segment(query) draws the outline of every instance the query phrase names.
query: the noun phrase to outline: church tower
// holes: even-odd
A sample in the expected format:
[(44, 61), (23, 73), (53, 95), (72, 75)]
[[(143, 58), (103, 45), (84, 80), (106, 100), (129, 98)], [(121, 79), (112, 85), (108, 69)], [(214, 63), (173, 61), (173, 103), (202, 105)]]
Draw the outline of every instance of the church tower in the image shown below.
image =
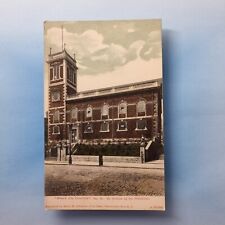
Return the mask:
[(64, 141), (68, 139), (66, 119), (66, 100), (68, 95), (73, 95), (77, 93), (77, 67), (75, 57), (73, 59), (64, 48), (62, 51), (52, 54), (50, 49), (50, 55), (49, 53), (47, 62), (48, 66), (48, 81), (49, 79), (48, 88), (48, 139), (50, 143), (53, 142), (57, 143), (59, 141)]

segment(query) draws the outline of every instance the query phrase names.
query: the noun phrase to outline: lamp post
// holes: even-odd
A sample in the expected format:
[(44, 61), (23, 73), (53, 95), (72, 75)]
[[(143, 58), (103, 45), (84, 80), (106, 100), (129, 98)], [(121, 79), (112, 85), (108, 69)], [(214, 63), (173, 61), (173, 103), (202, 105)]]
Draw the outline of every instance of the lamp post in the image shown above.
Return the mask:
[(61, 156), (62, 144), (60, 140), (56, 146), (57, 148), (57, 161), (61, 161), (62, 159), (61, 160), (62, 157)]
[(140, 155), (141, 163), (144, 163), (145, 161), (145, 144), (144, 140), (145, 140), (143, 136), (141, 137), (140, 150)]
[(70, 126), (72, 126), (68, 124), (68, 141), (69, 155), (69, 165), (72, 165), (72, 156), (71, 147), (71, 143), (72, 139), (71, 141), (72, 138)]
[(62, 161), (62, 142), (60, 140), (59, 144), (60, 148), (59, 146), (60, 152), (60, 161)]

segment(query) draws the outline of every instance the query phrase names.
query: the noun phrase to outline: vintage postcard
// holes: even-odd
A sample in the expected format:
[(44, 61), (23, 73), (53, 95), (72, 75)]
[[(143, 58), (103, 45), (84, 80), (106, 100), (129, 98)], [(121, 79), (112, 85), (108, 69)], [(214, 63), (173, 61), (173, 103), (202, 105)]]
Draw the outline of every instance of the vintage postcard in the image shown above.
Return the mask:
[(71, 210), (165, 210), (164, 155), (163, 133), (162, 54), (162, 43), (161, 20), (150, 20), (86, 21), (48, 21), (44, 23), (44, 59), (45, 103), (44, 107), (45, 135), (45, 209)]

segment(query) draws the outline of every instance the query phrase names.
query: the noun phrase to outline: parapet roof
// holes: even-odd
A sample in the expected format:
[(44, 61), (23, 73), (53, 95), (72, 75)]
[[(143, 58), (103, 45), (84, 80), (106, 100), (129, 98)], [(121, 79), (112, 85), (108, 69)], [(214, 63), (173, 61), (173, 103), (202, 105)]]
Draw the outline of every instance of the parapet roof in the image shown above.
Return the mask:
[(98, 97), (109, 95), (131, 92), (139, 90), (144, 90), (146, 89), (160, 87), (162, 83), (162, 79), (161, 78), (159, 79), (150, 80), (139, 82), (126, 84), (124, 85), (114, 86), (105, 88), (89, 90), (80, 92), (74, 95), (67, 96), (67, 101), (73, 100), (77, 100), (89, 98)]
[(48, 58), (47, 63), (51, 63), (57, 60), (63, 59), (67, 59), (69, 61), (73, 64), (76, 63), (76, 60), (70, 56), (70, 55), (65, 49), (60, 52), (55, 53), (51, 54), (48, 55)]

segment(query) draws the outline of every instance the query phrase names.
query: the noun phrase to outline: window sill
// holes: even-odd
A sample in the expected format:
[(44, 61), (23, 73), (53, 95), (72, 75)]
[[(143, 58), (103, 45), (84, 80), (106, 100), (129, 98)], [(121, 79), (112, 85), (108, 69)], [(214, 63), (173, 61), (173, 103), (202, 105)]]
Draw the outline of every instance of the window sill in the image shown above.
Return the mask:
[(148, 130), (147, 128), (141, 129), (136, 128), (135, 131), (139, 131)]
[(58, 81), (64, 79), (61, 77), (57, 78), (50, 79), (50, 81)]
[(128, 131), (128, 129), (122, 130), (117, 129), (116, 131), (119, 132), (124, 132)]
[(111, 132), (109, 130), (105, 131), (100, 130), (99, 132), (106, 133)]
[(59, 100), (52, 100), (52, 104), (54, 102), (55, 103), (56, 102), (60, 102), (60, 98)]

